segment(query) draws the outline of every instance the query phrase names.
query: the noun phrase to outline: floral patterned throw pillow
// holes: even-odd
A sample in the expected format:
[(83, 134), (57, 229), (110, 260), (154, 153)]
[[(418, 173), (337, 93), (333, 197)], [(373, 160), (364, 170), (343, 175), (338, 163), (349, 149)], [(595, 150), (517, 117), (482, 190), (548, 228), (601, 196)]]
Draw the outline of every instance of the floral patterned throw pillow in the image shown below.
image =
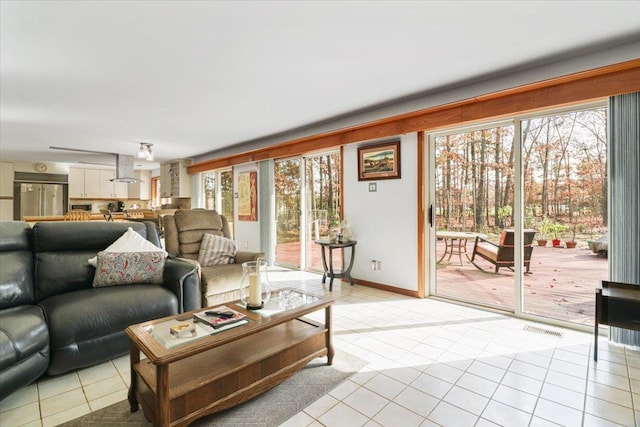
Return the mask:
[(130, 284), (162, 284), (165, 260), (164, 253), (159, 251), (155, 252), (108, 252), (102, 251), (97, 254), (97, 265), (93, 283), (93, 287), (100, 287)]

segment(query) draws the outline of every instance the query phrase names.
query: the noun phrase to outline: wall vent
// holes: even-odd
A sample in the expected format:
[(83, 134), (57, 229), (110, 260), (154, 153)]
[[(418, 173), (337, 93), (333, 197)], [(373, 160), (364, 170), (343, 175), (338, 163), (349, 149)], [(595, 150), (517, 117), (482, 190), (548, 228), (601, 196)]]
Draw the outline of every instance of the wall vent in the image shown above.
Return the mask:
[(563, 337), (562, 333), (558, 331), (555, 331), (538, 327), (529, 325), (524, 325), (523, 330), (531, 332), (541, 333), (542, 334), (554, 336), (561, 338)]

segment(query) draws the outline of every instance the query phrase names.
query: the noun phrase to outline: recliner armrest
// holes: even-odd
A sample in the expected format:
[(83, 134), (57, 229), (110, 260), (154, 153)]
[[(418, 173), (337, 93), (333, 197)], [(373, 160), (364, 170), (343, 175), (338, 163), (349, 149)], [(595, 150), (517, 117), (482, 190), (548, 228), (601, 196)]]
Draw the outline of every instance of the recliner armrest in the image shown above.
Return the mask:
[(262, 252), (240, 251), (239, 250), (236, 254), (235, 259), (235, 263), (237, 264), (241, 264), (245, 262), (251, 261), (255, 261), (260, 257), (264, 258), (265, 254)]
[(198, 266), (183, 259), (169, 257), (166, 259), (164, 273), (164, 281), (163, 286), (169, 289), (178, 297), (179, 305), (178, 309), (180, 313), (201, 308), (200, 283), (200, 279), (198, 271)]

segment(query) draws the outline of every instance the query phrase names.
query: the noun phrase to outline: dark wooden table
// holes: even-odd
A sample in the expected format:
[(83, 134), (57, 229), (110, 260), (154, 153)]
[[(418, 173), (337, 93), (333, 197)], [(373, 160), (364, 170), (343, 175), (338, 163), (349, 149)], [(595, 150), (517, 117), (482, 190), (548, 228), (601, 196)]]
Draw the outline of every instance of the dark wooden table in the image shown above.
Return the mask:
[[(350, 275), (351, 269), (352, 269), (355, 256), (355, 246), (358, 241), (333, 242), (329, 240), (315, 240), (314, 243), (320, 245), (322, 250), (321, 255), (322, 255), (323, 271), (322, 283), (325, 283), (327, 277), (330, 278), (329, 290), (332, 291), (333, 278), (347, 278), (352, 287), (353, 285), (353, 280)], [(345, 268), (343, 263), (343, 268), (341, 272), (335, 272), (333, 265), (333, 251), (337, 249), (343, 249), (346, 248), (351, 248), (351, 254), (349, 264)], [(327, 262), (327, 258), (326, 251), (328, 251), (328, 265)]]
[(615, 282), (603, 281), (602, 288), (596, 289), (595, 325), (594, 340), (594, 361), (597, 361), (598, 335), (599, 324), (605, 324), (611, 326), (640, 331), (640, 285), (627, 284)]

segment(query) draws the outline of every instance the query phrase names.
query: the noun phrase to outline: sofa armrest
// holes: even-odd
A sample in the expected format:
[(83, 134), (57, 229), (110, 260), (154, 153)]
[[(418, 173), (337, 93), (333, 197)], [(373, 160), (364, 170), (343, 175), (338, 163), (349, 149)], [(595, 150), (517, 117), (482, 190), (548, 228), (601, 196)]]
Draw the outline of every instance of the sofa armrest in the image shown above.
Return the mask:
[(264, 258), (265, 254), (262, 252), (239, 251), (238, 251), (236, 254), (234, 263), (239, 264), (250, 261), (255, 261), (260, 257)]
[(178, 297), (179, 305), (178, 309), (180, 313), (201, 308), (200, 281), (197, 264), (195, 265), (182, 259), (170, 257), (166, 259), (164, 273), (164, 281), (163, 286), (169, 289)]

